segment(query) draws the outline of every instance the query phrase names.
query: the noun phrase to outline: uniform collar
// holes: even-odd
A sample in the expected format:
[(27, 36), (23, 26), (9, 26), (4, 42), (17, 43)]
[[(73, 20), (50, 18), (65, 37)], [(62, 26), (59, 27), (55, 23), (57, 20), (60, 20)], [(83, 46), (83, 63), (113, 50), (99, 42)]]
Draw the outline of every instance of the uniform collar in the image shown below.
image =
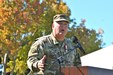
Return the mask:
[[(53, 41), (54, 44), (60, 44), (62, 42), (60, 42), (57, 40), (56, 39), (52, 33), (51, 32), (51, 37)], [(65, 41), (65, 38), (64, 41), (62, 43)]]

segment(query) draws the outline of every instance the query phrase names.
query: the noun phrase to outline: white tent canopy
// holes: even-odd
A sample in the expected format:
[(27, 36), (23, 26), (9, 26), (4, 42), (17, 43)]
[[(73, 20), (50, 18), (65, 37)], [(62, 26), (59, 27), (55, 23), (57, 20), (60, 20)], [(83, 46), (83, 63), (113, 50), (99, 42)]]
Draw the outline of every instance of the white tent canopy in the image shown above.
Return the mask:
[(110, 46), (102, 49), (101, 49), (86, 55), (81, 57), (82, 65), (83, 66), (90, 66), (102, 68), (109, 69), (113, 69), (113, 45)]

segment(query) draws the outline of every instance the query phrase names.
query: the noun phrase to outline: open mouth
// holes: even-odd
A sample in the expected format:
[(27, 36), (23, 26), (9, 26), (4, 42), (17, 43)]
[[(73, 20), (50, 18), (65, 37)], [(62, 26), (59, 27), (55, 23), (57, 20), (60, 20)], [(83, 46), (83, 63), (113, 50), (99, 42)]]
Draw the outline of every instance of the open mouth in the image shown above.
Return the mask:
[(64, 29), (63, 29), (60, 31), (64, 31)]

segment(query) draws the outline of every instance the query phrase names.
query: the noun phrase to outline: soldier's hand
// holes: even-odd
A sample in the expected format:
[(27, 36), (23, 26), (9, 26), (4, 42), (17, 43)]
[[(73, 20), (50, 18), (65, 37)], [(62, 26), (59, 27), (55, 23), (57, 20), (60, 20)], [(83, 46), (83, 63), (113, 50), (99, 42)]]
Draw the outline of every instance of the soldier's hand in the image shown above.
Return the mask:
[(38, 63), (38, 67), (40, 70), (44, 70), (45, 61), (46, 59), (46, 55), (44, 55), (41, 60), (40, 59)]

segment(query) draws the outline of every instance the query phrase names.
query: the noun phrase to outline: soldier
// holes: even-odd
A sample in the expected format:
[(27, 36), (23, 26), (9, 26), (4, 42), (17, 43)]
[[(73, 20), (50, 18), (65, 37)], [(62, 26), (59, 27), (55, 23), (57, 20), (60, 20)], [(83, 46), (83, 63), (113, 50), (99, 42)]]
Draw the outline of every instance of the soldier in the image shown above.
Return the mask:
[(27, 64), (30, 70), (35, 74), (35, 72), (39, 72), (36, 74), (42, 75), (40, 74), (47, 75), (61, 75), (61, 72), (60, 71), (62, 67), (69, 66), (81, 66), (81, 63), (79, 55), (76, 50), (76, 49), (71, 52), (67, 54), (66, 53), (73, 49), (74, 49), (74, 45), (71, 40), (70, 40), (65, 37), (68, 31), (69, 19), (65, 14), (58, 14), (53, 17), (52, 29), (52, 33), (49, 35), (48, 35), (38, 38), (37, 39), (32, 45), (28, 54), (28, 57)]

